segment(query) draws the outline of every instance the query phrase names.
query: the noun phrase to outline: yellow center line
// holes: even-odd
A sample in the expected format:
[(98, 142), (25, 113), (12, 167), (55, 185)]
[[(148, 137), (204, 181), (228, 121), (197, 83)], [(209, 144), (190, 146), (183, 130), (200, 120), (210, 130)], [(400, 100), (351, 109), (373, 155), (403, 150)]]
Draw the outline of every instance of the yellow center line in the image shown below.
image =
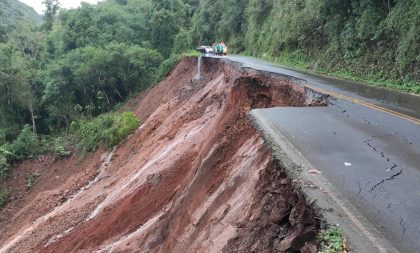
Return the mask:
[(360, 105), (385, 113), (396, 116), (414, 123), (420, 125), (420, 120), (416, 118), (397, 112), (371, 103), (347, 96), (334, 92), (320, 88), (312, 86), (313, 85), (304, 85), (304, 86), (313, 90), (317, 92), (325, 94), (342, 99), (353, 102)]

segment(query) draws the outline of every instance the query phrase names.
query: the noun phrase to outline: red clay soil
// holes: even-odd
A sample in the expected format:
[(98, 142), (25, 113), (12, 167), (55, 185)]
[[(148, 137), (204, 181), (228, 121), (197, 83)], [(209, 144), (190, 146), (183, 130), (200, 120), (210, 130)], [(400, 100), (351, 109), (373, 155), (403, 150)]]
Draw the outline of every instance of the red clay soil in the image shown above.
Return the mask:
[(246, 116), (246, 112), (253, 108), (308, 105), (308, 97), (303, 89), (285, 77), (268, 75), (260, 72), (240, 69), (233, 64), (215, 59), (205, 59), (203, 66), (203, 79), (196, 81), (192, 80), (195, 74), (196, 58), (187, 58), (180, 62), (168, 77), (157, 86), (132, 101), (131, 105), (143, 124), (136, 132), (112, 151), (103, 153), (99, 151), (81, 162), (75, 157), (63, 160), (26, 162), (15, 169), (9, 185), (23, 193), (24, 174), (37, 169), (41, 176), (34, 189), (20, 197), (16, 196), (1, 213), (0, 228), (0, 252), (310, 252), (313, 246), (308, 244), (315, 236), (319, 227), (311, 207), (305, 203), (305, 198), (294, 187)]

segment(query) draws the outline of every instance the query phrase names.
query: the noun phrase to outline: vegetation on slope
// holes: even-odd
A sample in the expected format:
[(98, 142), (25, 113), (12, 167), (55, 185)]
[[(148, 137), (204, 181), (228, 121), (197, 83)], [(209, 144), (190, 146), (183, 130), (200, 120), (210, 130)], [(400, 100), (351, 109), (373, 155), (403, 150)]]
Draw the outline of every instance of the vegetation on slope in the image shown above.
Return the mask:
[[(183, 52), (190, 46), (191, 42), (178, 34), (186, 34), (181, 26), (186, 26), (190, 16), (190, 5), (181, 1), (159, 1), (141, 0), (125, 1), (109, 0), (96, 5), (83, 4), (77, 9), (59, 11), (57, 0), (47, 0), (43, 24), (39, 25), (24, 12), (28, 7), (17, 9), (23, 17), (12, 19), (13, 13), (0, 16), (0, 22), (7, 30), (0, 43), (0, 172), (1, 200), (3, 205), (8, 194), (2, 182), (7, 176), (12, 165), (25, 159), (30, 159), (45, 153), (53, 153), (59, 156), (67, 156), (74, 149), (86, 152), (94, 150), (100, 146), (109, 147), (117, 144), (136, 129), (140, 123), (132, 113), (108, 113), (139, 91), (146, 89), (166, 74), (178, 58), (173, 54)], [(28, 177), (28, 189), (34, 185), (36, 177)], [(7, 1), (0, 4), (19, 5), (19, 2)]]
[[(105, 123), (114, 128), (109, 122), (120, 116), (99, 116), (110, 111), (136, 93), (149, 87), (165, 75), (177, 61), (177, 55), (201, 44), (211, 44), (216, 41), (226, 41), (232, 51), (262, 57), (291, 66), (356, 78), (415, 93), (420, 93), (420, 3), (416, 0), (394, 0), (382, 1), (360, 0), (211, 0), (207, 1), (185, 0), (107, 0), (95, 5), (84, 3), (77, 9), (59, 11), (57, 0), (45, 0), (46, 8), (43, 25), (38, 23), (39, 17), (32, 9), (15, 0), (0, 1), (0, 176), (4, 178), (8, 173), (10, 164), (46, 152), (43, 147), (55, 147), (52, 152), (66, 155), (68, 151), (65, 144), (77, 135), (72, 127), (79, 124), (81, 132), (106, 131), (102, 136), (88, 135), (79, 140), (90, 140), (82, 150), (87, 151), (96, 149), (98, 145), (110, 146), (115, 144), (127, 134), (114, 133), (114, 137), (107, 139), (108, 131), (115, 131), (96, 124)], [(135, 125), (131, 118), (127, 123), (131, 132)]]
[(57, 12), (56, 1), (50, 0), (50, 8), (45, 15), (46, 19), (41, 28), (30, 22), (18, 22), (7, 40), (0, 44), (0, 144), (14, 140), (24, 125), (28, 124), (32, 126), (34, 134), (53, 134), (69, 127), (70, 123), (82, 117), (93, 117), (110, 110), (116, 105), (123, 102), (133, 94), (148, 87), (161, 77), (168, 68), (168, 61), (163, 61), (171, 56), (172, 52), (180, 53), (190, 46), (191, 42), (178, 34), (186, 34), (182, 28), (189, 21), (190, 9), (189, 5), (180, 1), (150, 1), (146, 0), (120, 1), (106, 1), (96, 6), (83, 3), (81, 8)]

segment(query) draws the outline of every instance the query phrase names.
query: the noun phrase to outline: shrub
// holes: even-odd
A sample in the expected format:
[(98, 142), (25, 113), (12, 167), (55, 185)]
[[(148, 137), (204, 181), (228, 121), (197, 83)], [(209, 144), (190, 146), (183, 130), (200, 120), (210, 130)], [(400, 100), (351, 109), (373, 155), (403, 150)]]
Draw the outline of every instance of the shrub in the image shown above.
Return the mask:
[(38, 173), (31, 173), (27, 175), (25, 179), (26, 187), (28, 191), (31, 190), (36, 183), (38, 179), (39, 175)]
[(118, 144), (119, 143), (130, 134), (134, 132), (138, 127), (140, 122), (134, 114), (135, 113), (129, 112), (124, 112), (124, 113), (114, 116), (114, 119), (112, 127), (107, 132), (106, 130), (104, 138), (105, 136), (106, 146), (111, 147)]
[(55, 156), (62, 157), (66, 157), (70, 156), (72, 152), (70, 151), (65, 142), (62, 137), (56, 137), (52, 142), (52, 151)]
[(138, 128), (140, 122), (132, 112), (126, 112), (122, 113), (108, 113), (89, 120), (84, 120), (77, 122), (71, 124), (71, 131), (76, 137), (79, 149), (84, 153), (96, 150), (101, 144), (107, 147), (111, 147), (117, 144)]
[(29, 125), (25, 125), (17, 138), (10, 146), (11, 150), (10, 150), (14, 157), (14, 160), (19, 161), (21, 161), (25, 159), (31, 158), (37, 155), (41, 152), (39, 141), (35, 135), (33, 133), (30, 126)]
[(9, 193), (7, 189), (5, 187), (1, 186), (0, 187), (0, 208), (4, 206), (6, 203), (9, 197)]
[(168, 74), (175, 66), (179, 61), (179, 59), (177, 55), (171, 55), (169, 58), (162, 62), (159, 68), (158, 73), (158, 77), (159, 81), (168, 75)]
[(333, 227), (321, 233), (320, 238), (320, 247), (318, 252), (321, 253), (332, 253), (343, 252), (341, 253), (347, 252), (347, 250), (346, 241), (343, 233), (340, 229)]
[(13, 154), (7, 150), (6, 146), (2, 146), (1, 148), (0, 146), (0, 180), (5, 179), (9, 171), (10, 167), (9, 161), (10, 157)]

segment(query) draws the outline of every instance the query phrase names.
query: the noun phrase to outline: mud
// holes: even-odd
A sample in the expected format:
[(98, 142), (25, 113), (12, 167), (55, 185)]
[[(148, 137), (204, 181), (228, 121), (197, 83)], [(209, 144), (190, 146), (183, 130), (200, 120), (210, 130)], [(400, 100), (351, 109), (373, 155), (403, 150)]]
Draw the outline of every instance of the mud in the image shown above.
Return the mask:
[[(32, 191), (24, 197), (15, 199), (1, 212), (0, 229), (0, 252), (311, 252), (313, 248), (311, 242), (317, 234), (319, 225), (312, 208), (306, 203), (305, 198), (287, 177), (284, 169), (273, 158), (263, 140), (252, 126), (246, 115), (250, 109), (278, 106), (321, 106), (326, 100), (308, 92), (288, 78), (240, 68), (234, 64), (213, 59), (203, 59), (200, 80), (193, 80), (196, 70), (196, 58), (187, 58), (180, 62), (170, 75), (158, 85), (133, 100), (129, 104), (143, 124), (137, 131), (117, 147), (112, 154), (99, 151), (80, 163), (76, 157), (49, 163), (48, 168), (41, 172), (41, 179)], [(14, 172), (26, 167), (43, 168), (44, 164), (20, 165)], [(17, 174), (13, 185), (22, 183)]]

